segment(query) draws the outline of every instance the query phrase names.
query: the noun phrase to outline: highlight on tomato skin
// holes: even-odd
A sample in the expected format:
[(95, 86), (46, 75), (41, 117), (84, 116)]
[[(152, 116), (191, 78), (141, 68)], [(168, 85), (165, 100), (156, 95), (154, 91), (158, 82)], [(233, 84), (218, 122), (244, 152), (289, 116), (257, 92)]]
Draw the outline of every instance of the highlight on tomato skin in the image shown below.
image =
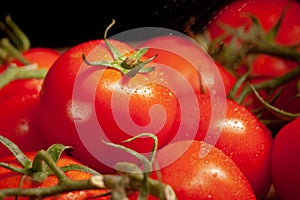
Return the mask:
[[(41, 131), (39, 123), (40, 101), (39, 97), (44, 78), (25, 78), (23, 79), (13, 80), (0, 89), (0, 131), (2, 135), (14, 140), (15, 143), (19, 145), (22, 150), (27, 151), (32, 151), (42, 149), (47, 146)], [(61, 54), (57, 51), (51, 48), (41, 47), (35, 47), (37, 48), (32, 48), (22, 53), (25, 59), (29, 62), (33, 64), (38, 68), (49, 69), (55, 61)], [(2, 74), (12, 62), (21, 68), (30, 67), (15, 59), (14, 59), (4, 66), (0, 68)], [(0, 147), (1, 157), (11, 154), (9, 151), (1, 145)]]
[[(202, 141), (192, 140), (194, 141), (180, 141), (168, 145), (160, 151), (158, 153), (156, 157), (156, 163), (151, 177), (157, 178), (170, 185), (174, 190), (178, 199), (189, 199), (193, 200), (204, 199), (214, 199), (218, 200), (225, 199), (246, 199), (244, 200), (256, 199), (253, 191), (247, 179), (240, 170), (233, 160), (224, 153), (224, 152), (217, 148)], [(200, 152), (206, 152), (203, 157)]]
[[(167, 119), (162, 130), (157, 136), (159, 140), (159, 147), (163, 150), (158, 152), (156, 161), (162, 165), (170, 161), (170, 165), (166, 165), (151, 174), (151, 178), (161, 179), (173, 187), (179, 199), (250, 199), (264, 200), (273, 183), (277, 199), (298, 199), (300, 195), (298, 191), (299, 179), (299, 161), (295, 155), (300, 152), (298, 142), (299, 122), (298, 118), (279, 130), (278, 134), (261, 123), (260, 119), (274, 121), (278, 119), (276, 113), (265, 111), (261, 102), (252, 94), (244, 98), (251, 104), (238, 104), (231, 99), (226, 102), (226, 115), (223, 123), (213, 123), (211, 127), (223, 129), (214, 147), (204, 143), (210, 121), (212, 105), (207, 95), (207, 88), (197, 71), (185, 57), (172, 52), (176, 49), (188, 57), (200, 57), (204, 54), (195, 54), (194, 47), (182, 39), (170, 44), (174, 36), (152, 38), (142, 46), (152, 45), (141, 61), (157, 55), (155, 62), (173, 67), (185, 77), (198, 96), (200, 120), (195, 138), (186, 146), (183, 141), (169, 144), (182, 120), (179, 106), (174, 94), (168, 88), (152, 84), (145, 85), (142, 78), (124, 77), (124, 71), (108, 67), (104, 70), (88, 64), (103, 60), (111, 60), (115, 59), (107, 44), (101, 40), (87, 41), (73, 47), (61, 54), (54, 50), (41, 47), (30, 49), (22, 54), (29, 61), (37, 64), (38, 68), (48, 68), (50, 73), (43, 79), (17, 80), (0, 89), (0, 133), (14, 140), (23, 150), (32, 151), (43, 149), (52, 143), (62, 143), (74, 147), (69, 159), (77, 159), (82, 163), (106, 174), (115, 173), (112, 167), (119, 157), (124, 158), (127, 154), (118, 153), (102, 144), (98, 134), (94, 134), (93, 120), (99, 122), (101, 129), (108, 139), (119, 144), (131, 137), (131, 131), (137, 133), (135, 127), (126, 132), (117, 125), (136, 124), (144, 127), (153, 119), (162, 119), (165, 113)], [(265, 30), (270, 30), (275, 24), (286, 5), (286, 12), (274, 41), (283, 45), (294, 45), (300, 43), (299, 30), (300, 26), (299, 1), (291, 0), (243, 0), (233, 1), (213, 17), (207, 27), (213, 40), (225, 32), (217, 25), (221, 21), (236, 28), (245, 27), (247, 31), (254, 25), (247, 13), (251, 12), (260, 22)], [(296, 61), (261, 53), (246, 58), (242, 65), (228, 70), (218, 60), (214, 60), (222, 78), (226, 95), (230, 93), (237, 80), (247, 73), (249, 73), (237, 94), (249, 84), (253, 84), (274, 78), (278, 80), (299, 65)], [(298, 113), (299, 89), (299, 77), (272, 91), (275, 97), (280, 89), (283, 89), (278, 98), (273, 101), (275, 106), (290, 113)], [(154, 142), (144, 137), (123, 144), (141, 152), (151, 150)], [(109, 40), (122, 54), (130, 54), (136, 51), (127, 43), (115, 40)], [(4, 181), (0, 180), (0, 187), (11, 187), (6, 185), (20, 182), (20, 175), (14, 180), (5, 170)], [(129, 123), (127, 118), (119, 124), (115, 120), (115, 113), (128, 113), (133, 123)], [(149, 108), (157, 104), (163, 106), (166, 112), (153, 112), (149, 115)], [(211, 150), (206, 157), (198, 157), (203, 146)], [(1, 157), (11, 153), (0, 146)], [(259, 93), (266, 100), (270, 88)], [(126, 82), (117, 92), (114, 90), (120, 81)], [(129, 195), (130, 200), (137, 199), (137, 192)], [(184, 152), (179, 158), (171, 162), (170, 158)], [(12, 60), (19, 67), (23, 67), (22, 61)], [(75, 179), (88, 176), (74, 173)], [(264, 112), (256, 117), (253, 113), (259, 110)], [(187, 94), (185, 100), (195, 96)], [(292, 118), (281, 120), (284, 124)], [(7, 67), (2, 67), (0, 71), (1, 74)], [(5, 159), (5, 161), (14, 162), (14, 159)], [(85, 60), (82, 55), (88, 55), (92, 53)], [(225, 44), (229, 41), (225, 39), (221, 42)], [(134, 157), (132, 162), (140, 162)], [(150, 195), (149, 199), (158, 199)], [(91, 102), (90, 96), (96, 97)], [(51, 184), (58, 181), (51, 179)], [(130, 100), (125, 96), (131, 94)], [(190, 123), (182, 126), (190, 127)], [(135, 85), (139, 87), (126, 87)], [(225, 56), (231, 58), (230, 54)], [(0, 166), (0, 177), (2, 172)]]
[(200, 118), (197, 134), (195, 140), (203, 141), (207, 136), (208, 129), (215, 130), (220, 129), (220, 135), (216, 143), (214, 146), (222, 151), (236, 163), (247, 178), (253, 189), (256, 195), (257, 199), (264, 199), (268, 192), (271, 185), (271, 151), (273, 143), (273, 139), (270, 130), (267, 129), (265, 125), (258, 120), (255, 115), (246, 108), (239, 104), (227, 98), (225, 107), (226, 113), (225, 118), (211, 123), (212, 104), (211, 97), (206, 95), (198, 95)]
[[(60, 56), (52, 66), (44, 80), (40, 98), (41, 102), (41, 115), (40, 120), (42, 131), (48, 143), (61, 143), (74, 146), (73, 156), (82, 162), (86, 162), (103, 173), (112, 171), (111, 166), (106, 166), (99, 156), (105, 153), (101, 150), (102, 146), (100, 138), (103, 137), (115, 143), (121, 143), (130, 138), (135, 134), (140, 134), (139, 126), (145, 126), (144, 131), (149, 132), (155, 131), (159, 141), (158, 146), (161, 147), (170, 135), (175, 133), (168, 132), (171, 128), (177, 112), (177, 99), (171, 90), (165, 86), (150, 80), (160, 77), (159, 72), (154, 71), (147, 74), (148, 75), (138, 74), (133, 77), (127, 77), (119, 70), (112, 67), (104, 68), (100, 66), (92, 66), (83, 62), (83, 54), (87, 56), (86, 59), (89, 62), (116, 60), (104, 40), (94, 40), (85, 42), (71, 48)], [(150, 138), (140, 138), (123, 144), (140, 152), (147, 152), (151, 151), (154, 141)], [(119, 51), (121, 56), (126, 55), (130, 52), (136, 51), (126, 43), (115, 40), (108, 40)], [(156, 104), (163, 108), (158, 111), (149, 113), (150, 107), (154, 109)], [(95, 137), (93, 140), (85, 139), (87, 132)], [(96, 158), (88, 148), (91, 148), (98, 152)], [(108, 161), (108, 156), (103, 155), (103, 159), (110, 163), (115, 161)], [(157, 130), (157, 126), (163, 122), (161, 129)], [(100, 125), (102, 131), (95, 133)], [(97, 151), (93, 146), (100, 146)], [(94, 122), (95, 118), (97, 122), (95, 126)], [(133, 124), (130, 128), (127, 124)], [(85, 142), (91, 143), (86, 146)], [(46, 137), (51, 134), (53, 137)], [(65, 77), (68, 77), (67, 82)], [(116, 158), (119, 156), (112, 156)]]
[(155, 62), (169, 66), (180, 72), (189, 82), (192, 87), (196, 93), (208, 93), (210, 89), (214, 87), (213, 85), (218, 81), (215, 80), (209, 81), (207, 82), (201, 73), (201, 64), (198, 63), (202, 59), (206, 61), (209, 66), (217, 68), (217, 69), (222, 77), (226, 95), (230, 90), (236, 82), (236, 78), (217, 61), (213, 60), (212, 59), (210, 64), (205, 58), (207, 54), (203, 48), (191, 38), (172, 35), (166, 36), (160, 36), (149, 39), (141, 43), (138, 47), (149, 47), (149, 49), (145, 54), (149, 56), (157, 55), (157, 58), (153, 61)]

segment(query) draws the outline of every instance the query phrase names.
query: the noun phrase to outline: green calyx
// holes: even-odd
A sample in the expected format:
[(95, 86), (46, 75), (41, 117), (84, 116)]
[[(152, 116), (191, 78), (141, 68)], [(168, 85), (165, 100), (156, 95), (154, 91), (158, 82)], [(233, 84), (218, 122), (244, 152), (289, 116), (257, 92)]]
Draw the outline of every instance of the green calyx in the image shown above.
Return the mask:
[(89, 62), (84, 54), (82, 56), (84, 62), (89, 65), (93, 66), (108, 67), (119, 70), (123, 74), (128, 77), (133, 77), (138, 73), (148, 73), (155, 70), (154, 66), (152, 66), (146, 67), (147, 64), (154, 60), (157, 56), (157, 55), (151, 57), (146, 60), (141, 60), (144, 55), (148, 50), (149, 49), (145, 47), (137, 50), (132, 54), (127, 56), (123, 54), (116, 48), (110, 43), (108, 39), (106, 39), (107, 33), (108, 30), (114, 25), (115, 21), (113, 19), (113, 21), (108, 27), (105, 32), (104, 37), (104, 41), (107, 46), (111, 52), (113, 56), (113, 60), (104, 60), (92, 62)]
[(93, 174), (98, 175), (99, 173), (89, 168), (79, 165), (70, 165), (65, 167), (59, 168), (55, 165), (59, 159), (64, 151), (71, 148), (70, 146), (66, 146), (61, 144), (54, 144), (46, 150), (42, 150), (38, 151), (32, 162), (19, 148), (19, 147), (7, 138), (1, 135), (0, 136), (0, 141), (15, 157), (18, 162), (22, 167), (15, 167), (4, 162), (0, 162), (0, 166), (7, 168), (17, 173), (33, 177), (33, 180), (37, 182), (43, 182), (47, 177), (47, 176), (55, 174), (59, 179), (66, 179), (64, 172), (71, 170), (77, 170), (82, 171)]
[[(0, 134), (0, 142), (9, 150), (10, 150), (21, 167), (16, 167), (4, 162), (0, 162), (0, 166), (18, 174), (31, 177), (33, 181), (41, 183), (49, 176), (55, 176), (60, 181), (54, 186), (31, 188), (22, 188), (22, 179), (20, 183), (20, 187), (0, 189), (0, 199), (4, 199), (7, 197), (24, 197), (41, 199), (45, 197), (54, 196), (74, 191), (95, 190), (107, 189), (103, 193), (98, 196), (94, 196), (95, 198), (109, 195), (111, 200), (127, 199), (128, 191), (135, 191), (139, 192), (139, 200), (147, 200), (149, 194), (156, 196), (163, 200), (177, 200), (174, 190), (169, 185), (157, 180), (150, 178), (148, 171), (144, 171), (137, 165), (125, 162), (120, 162), (115, 165), (116, 174), (101, 174), (88, 167), (83, 165), (71, 164), (66, 166), (60, 167), (57, 164), (63, 152), (72, 147), (59, 144), (53, 144), (46, 150), (38, 150), (32, 162), (18, 147), (18, 146), (8, 139)], [(110, 146), (116, 147), (133, 154), (135, 156), (144, 164), (145, 169), (150, 171), (157, 146), (157, 139), (154, 135), (147, 133), (143, 133), (123, 142), (129, 142), (139, 137), (149, 136), (154, 139), (155, 143), (150, 160), (149, 160), (143, 155), (121, 145), (105, 142), (104, 143)], [(66, 174), (67, 171), (79, 171), (91, 174), (91, 178), (84, 180), (74, 180), (69, 178)]]

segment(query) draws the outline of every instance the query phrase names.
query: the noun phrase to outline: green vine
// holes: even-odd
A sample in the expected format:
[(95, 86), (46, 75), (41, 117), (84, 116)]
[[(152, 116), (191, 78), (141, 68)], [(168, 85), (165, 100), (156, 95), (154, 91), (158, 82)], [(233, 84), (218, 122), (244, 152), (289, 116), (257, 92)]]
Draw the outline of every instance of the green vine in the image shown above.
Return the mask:
[[(72, 147), (59, 144), (52, 145), (46, 150), (39, 150), (32, 161), (10, 140), (0, 135), (0, 142), (10, 150), (22, 167), (21, 168), (15, 167), (6, 163), (0, 162), (0, 166), (8, 169), (18, 174), (21, 174), (32, 177), (34, 181), (41, 183), (49, 176), (55, 176), (59, 179), (58, 185), (41, 188), (30, 188), (26, 189), (18, 187), (16, 188), (12, 188), (0, 189), (0, 199), (3, 199), (7, 197), (22, 197), (43, 198), (62, 194), (73, 191), (94, 190), (107, 190), (107, 193), (101, 194), (101, 196), (109, 195), (111, 200), (126, 199), (128, 194), (133, 191), (139, 192), (139, 200), (146, 200), (149, 194), (156, 196), (163, 200), (176, 200), (176, 196), (173, 190), (170, 186), (152, 178), (148, 177), (149, 173), (147, 170), (151, 170), (151, 161), (150, 161), (142, 155), (132, 150), (121, 145), (105, 142), (103, 141), (105, 144), (116, 147), (133, 154), (144, 163), (146, 170), (144, 171), (138, 166), (132, 163), (122, 162), (115, 164), (116, 175), (107, 174), (103, 175), (86, 166), (80, 165), (70, 165), (63, 167), (57, 166), (57, 162), (60, 158), (63, 152)], [(74, 170), (86, 172), (92, 174), (92, 178), (85, 180), (72, 180), (64, 173), (70, 170)], [(150, 134), (145, 133), (132, 139), (142, 136), (151, 136), (156, 142), (157, 138)]]
[[(198, 33), (193, 32), (188, 28), (192, 25), (186, 24), (188, 36), (190, 36), (205, 47), (205, 51), (234, 75), (237, 79), (235, 84), (228, 94), (228, 98), (233, 100), (247, 107), (246, 97), (250, 95), (254, 95), (262, 105), (261, 109), (256, 108), (253, 111), (260, 120), (267, 125), (271, 124), (261, 117), (265, 109), (271, 112), (278, 119), (273, 119), (274, 122), (278, 120), (278, 123), (282, 124), (292, 120), (296, 117), (300, 115), (299, 113), (290, 113), (280, 109), (276, 108), (273, 104), (280, 95), (277, 91), (285, 84), (300, 77), (300, 52), (298, 51), (300, 44), (290, 45), (290, 46), (277, 43), (275, 39), (276, 37), (287, 9), (290, 4), (288, 3), (283, 9), (281, 15), (273, 27), (266, 32), (260, 23), (260, 22), (255, 16), (249, 13), (245, 14), (252, 22), (251, 28), (246, 30), (246, 27), (231, 27), (230, 25), (219, 22), (216, 23), (224, 30), (224, 33), (212, 40), (208, 30)], [(299, 64), (285, 75), (278, 77), (269, 77), (265, 81), (258, 83), (254, 83), (250, 82), (256, 77), (252, 77), (251, 72), (251, 63), (255, 57), (260, 54), (264, 54), (292, 61)], [(275, 98), (269, 99), (265, 99), (261, 97), (259, 91), (263, 91), (263, 90), (269, 93), (277, 93), (272, 95)], [(237, 69), (242, 66), (246, 66), (247, 70), (245, 73), (241, 74)]]

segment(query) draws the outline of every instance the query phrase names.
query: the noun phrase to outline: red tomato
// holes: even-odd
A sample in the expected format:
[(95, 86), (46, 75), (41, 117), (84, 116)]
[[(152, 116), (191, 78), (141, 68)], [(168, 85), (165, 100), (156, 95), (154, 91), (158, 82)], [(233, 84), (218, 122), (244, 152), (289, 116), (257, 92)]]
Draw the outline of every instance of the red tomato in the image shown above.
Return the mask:
[(225, 92), (227, 96), (228, 94), (232, 88), (235, 84), (237, 80), (235, 76), (229, 72), (226, 68), (216, 61), (214, 61), (220, 73), (225, 87)]
[[(224, 107), (218, 107), (213, 104), (218, 104), (218, 99), (214, 99), (205, 95), (199, 95), (200, 119), (199, 128), (195, 140), (206, 141), (212, 144), (223, 151), (227, 155), (238, 165), (240, 169), (247, 178), (256, 195), (257, 199), (263, 199), (268, 192), (271, 184), (271, 176), (270, 172), (271, 164), (271, 149), (273, 140), (270, 131), (248, 110), (244, 107), (232, 101), (227, 99)], [(216, 119), (212, 114), (212, 110), (217, 113), (226, 112), (224, 118)], [(217, 137), (217, 141), (213, 139)]]
[[(45, 143), (42, 136), (38, 121), (39, 105), (39, 95), (43, 81), (43, 79), (23, 79), (21, 80), (16, 80), (11, 82), (7, 85), (0, 89), (0, 134), (8, 138), (18, 145), (23, 151), (29, 151), (38, 150), (45, 147)], [(46, 48), (33, 48), (24, 53), (24, 57), (33, 63), (37, 63), (39, 68), (45, 68), (49, 69), (53, 62), (57, 59), (60, 54), (54, 50)], [(1, 157), (11, 153), (0, 145)], [(15, 61), (11, 61), (17, 64), (22, 64)]]
[[(218, 88), (216, 85), (223, 85), (227, 94), (234, 84), (237, 79), (225, 69), (221, 64), (216, 62), (212, 60), (198, 44), (190, 38), (186, 36), (175, 36), (159, 36), (145, 41), (139, 45), (143, 47), (146, 46), (150, 48), (146, 55), (152, 56), (157, 54), (156, 62), (172, 67), (176, 70), (180, 72), (190, 83), (194, 90), (198, 93), (204, 92), (207, 93), (209, 89), (212, 90)], [(219, 81), (222, 80), (223, 82)]]
[[(54, 186), (58, 184), (58, 180), (56, 176), (49, 176), (41, 183), (34, 182), (30, 176), (24, 176), (23, 174), (19, 174), (11, 171), (3, 167), (0, 167), (0, 189), (16, 188), (20, 187), (25, 188), (40, 188)], [(75, 199), (82, 200), (98, 195), (106, 193), (108, 191), (104, 190), (89, 190), (70, 192), (56, 196), (44, 198), (44, 199), (49, 200), (68, 200)], [(88, 173), (74, 170), (75, 171), (67, 171), (66, 174), (70, 179), (75, 180), (85, 180), (89, 179), (92, 175)], [(81, 165), (81, 163), (68, 156), (63, 154), (56, 164), (61, 167), (74, 164)], [(10, 164), (16, 167), (21, 167), (14, 156), (6, 156), (8, 157), (3, 157), (0, 161), (5, 163)], [(32, 161), (37, 152), (26, 152), (25, 155)], [(29, 198), (22, 197), (18, 197), (17, 199), (24, 200)], [(11, 199), (16, 199), (16, 197), (4, 198), (8, 200)], [(107, 196), (99, 199), (109, 199), (109, 197)]]
[[(151, 151), (154, 144), (152, 138), (140, 138), (131, 142), (123, 143), (123, 141), (143, 132), (149, 132), (155, 134), (158, 138), (158, 147), (161, 147), (169, 136), (176, 115), (177, 101), (176, 97), (172, 91), (164, 85), (164, 81), (160, 71), (155, 71), (144, 74), (138, 74), (131, 78), (127, 78), (118, 70), (109, 67), (107, 68), (90, 66), (83, 62), (82, 54), (86, 54), (89, 61), (109, 60), (113, 60), (111, 52), (103, 40), (95, 40), (86, 42), (71, 48), (60, 56), (48, 72), (44, 82), (41, 94), (41, 126), (44, 134), (49, 143), (62, 143), (68, 145), (74, 146), (73, 156), (77, 159), (102, 172), (111, 172), (111, 165), (114, 165), (114, 159), (125, 159), (114, 153), (114, 149), (108, 149), (101, 143), (101, 139), (112, 141), (114, 143), (122, 144), (142, 153)], [(136, 52), (133, 48), (122, 42), (115, 40), (109, 42), (124, 55)], [(151, 81), (158, 78), (159, 82)], [(109, 165), (108, 168), (104, 165)]]
[[(61, 53), (56, 50), (51, 48), (41, 47), (34, 47), (23, 53), (23, 55), (26, 59), (28, 61), (31, 63), (37, 63), (39, 66), (39, 68), (49, 68), (60, 55)], [(22, 63), (16, 60), (15, 60), (11, 62), (13, 62), (20, 66), (22, 66)]]
[(246, 178), (238, 167), (231, 158), (215, 147), (201, 141), (180, 141), (168, 145), (158, 152), (156, 158), (157, 167), (151, 176), (157, 179), (156, 172), (163, 182), (170, 185), (174, 190), (178, 199), (187, 199), (191, 200), (206, 199), (213, 199), (218, 200), (229, 199), (244, 200), (256, 199), (252, 189)]
[[(288, 0), (241, 0), (239, 1), (232, 1), (227, 5), (219, 10), (209, 23), (207, 29), (213, 39), (224, 33), (223, 29), (218, 25), (218, 21), (237, 28), (242, 27), (246, 27), (247, 30), (253, 25), (249, 17), (247, 17), (247, 13), (250, 13), (256, 17), (257, 17), (262, 26), (266, 30), (270, 30), (276, 23), (282, 11), (287, 4)], [(300, 5), (298, 1), (293, 0), (289, 2), (289, 6), (283, 19), (276, 37), (277, 42), (284, 45), (292, 45), (299, 44), (300, 40), (299, 34), (300, 24), (300, 12), (299, 14)], [(260, 54), (255, 59), (252, 65), (254, 75), (265, 76), (278, 76), (288, 72), (292, 68), (297, 66), (297, 63), (293, 62), (288, 62), (283, 59), (279, 59), (275, 57), (262, 55)]]
[[(272, 105), (277, 108), (284, 112), (291, 114), (295, 114), (300, 113), (300, 98), (299, 93), (298, 84), (300, 80), (300, 76), (288, 82), (281, 87), (278, 88), (274, 93), (279, 96), (273, 101)], [(267, 120), (269, 121), (268, 126), (274, 133), (273, 135), (277, 135), (275, 134), (284, 126), (292, 120), (293, 119), (286, 116), (278, 116), (279, 113), (267, 109), (263, 111), (263, 115), (261, 117), (262, 120)], [(276, 93), (279, 92), (279, 95)], [(277, 120), (280, 119), (280, 121)]]
[(274, 107), (275, 106), (278, 108), (291, 113), (300, 113), (300, 98), (299, 93), (300, 93), (298, 84), (299, 86), (300, 77), (297, 78), (285, 84), (282, 89), (280, 94), (274, 103)]
[(280, 199), (284, 200), (288, 200), (299, 199), (300, 194), (299, 190), (300, 180), (300, 175), (299, 171), (300, 165), (300, 157), (298, 156), (300, 152), (300, 148), (299, 144), (300, 140), (300, 117), (287, 124), (281, 129), (275, 137), (274, 142), (272, 153), (272, 175), (273, 183), (276, 193)]

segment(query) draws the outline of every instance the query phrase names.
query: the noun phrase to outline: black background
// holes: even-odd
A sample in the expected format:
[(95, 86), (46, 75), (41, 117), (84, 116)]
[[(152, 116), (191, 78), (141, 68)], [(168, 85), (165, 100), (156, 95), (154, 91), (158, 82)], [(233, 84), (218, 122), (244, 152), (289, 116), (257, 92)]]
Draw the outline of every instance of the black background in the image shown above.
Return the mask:
[(2, 1), (0, 9), (0, 20), (4, 21), (6, 15), (11, 15), (13, 22), (14, 20), (30, 39), (32, 47), (40, 46), (51, 47), (66, 47), (75, 45), (88, 40), (102, 38), (106, 27), (111, 23), (112, 19), (116, 19), (116, 24), (110, 29), (109, 34), (112, 35), (132, 28), (145, 27), (162, 27), (184, 32), (184, 25), (192, 15), (197, 16), (197, 21), (193, 28), (200, 30), (207, 22), (209, 18), (216, 10), (229, 1), (219, 0), (163, 0), (141, 1), (131, 0), (119, 1), (111, 0), (100, 1), (95, 0), (91, 1), (87, 0), (75, 2), (71, 1), (23, 1), (12, 0), (8, 1)]

